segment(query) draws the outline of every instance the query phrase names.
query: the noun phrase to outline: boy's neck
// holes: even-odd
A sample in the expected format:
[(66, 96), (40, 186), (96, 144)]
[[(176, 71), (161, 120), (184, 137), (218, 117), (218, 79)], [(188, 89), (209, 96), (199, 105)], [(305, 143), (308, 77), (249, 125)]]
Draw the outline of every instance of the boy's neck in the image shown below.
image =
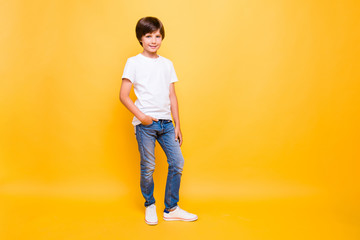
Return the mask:
[(151, 58), (158, 58), (159, 57), (157, 53), (158, 52), (153, 53), (145, 51), (144, 50), (141, 54), (146, 57)]

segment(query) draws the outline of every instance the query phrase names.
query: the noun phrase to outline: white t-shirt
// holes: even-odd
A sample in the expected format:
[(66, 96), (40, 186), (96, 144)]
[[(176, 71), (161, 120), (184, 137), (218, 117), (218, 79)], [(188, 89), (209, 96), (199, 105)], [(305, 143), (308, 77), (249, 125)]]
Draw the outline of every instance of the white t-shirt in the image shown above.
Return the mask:
[[(129, 79), (133, 84), (136, 97), (135, 105), (145, 114), (158, 119), (166, 119), (171, 120), (171, 116), (169, 91), (171, 83), (178, 81), (173, 64), (170, 60), (161, 56), (157, 58), (149, 58), (141, 54), (128, 58), (124, 70), (122, 78)], [(132, 123), (135, 126), (142, 122), (134, 116)]]

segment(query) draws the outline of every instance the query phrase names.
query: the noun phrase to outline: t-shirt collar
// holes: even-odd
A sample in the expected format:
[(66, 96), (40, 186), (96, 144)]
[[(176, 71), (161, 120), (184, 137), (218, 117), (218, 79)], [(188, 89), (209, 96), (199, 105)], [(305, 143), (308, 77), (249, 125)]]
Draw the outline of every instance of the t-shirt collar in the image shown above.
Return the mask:
[(140, 56), (147, 61), (154, 62), (158, 61), (160, 59), (160, 55), (159, 54), (157, 58), (153, 58), (147, 57), (140, 53), (139, 54)]

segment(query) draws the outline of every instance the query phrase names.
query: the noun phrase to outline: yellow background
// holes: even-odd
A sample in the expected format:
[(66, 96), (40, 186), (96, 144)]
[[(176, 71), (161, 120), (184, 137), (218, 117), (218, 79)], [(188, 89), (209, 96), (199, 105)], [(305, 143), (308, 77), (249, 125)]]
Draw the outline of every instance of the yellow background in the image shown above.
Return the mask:
[[(1, 0), (0, 6), (0, 238), (4, 240), (21, 239), (130, 239), (171, 237), (177, 239), (360, 239), (360, 182), (359, 171), (360, 113), (359, 109), (360, 49), (360, 2), (355, 0), (333, 1), (240, 0), (208, 1), (155, 1), (75, 0), (49, 1)], [(199, 215), (199, 221), (192, 223), (164, 222), (161, 217), (167, 169), (166, 159), (160, 147), (156, 147), (155, 195), (160, 219), (158, 227), (150, 227), (145, 224), (143, 202), (139, 185), (139, 156), (131, 122), (132, 116), (118, 100), (122, 72), (127, 58), (138, 54), (142, 49), (136, 39), (134, 30), (137, 20), (145, 16), (156, 16), (164, 23), (166, 35), (159, 53), (173, 61), (179, 80), (176, 84), (184, 142), (182, 149), (185, 161), (179, 206)]]

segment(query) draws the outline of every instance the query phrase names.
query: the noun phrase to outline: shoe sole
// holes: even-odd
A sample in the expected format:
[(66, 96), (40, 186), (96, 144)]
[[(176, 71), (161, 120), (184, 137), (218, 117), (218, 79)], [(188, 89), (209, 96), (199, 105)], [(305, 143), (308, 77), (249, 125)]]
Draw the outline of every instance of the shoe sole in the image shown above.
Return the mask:
[(149, 222), (145, 220), (145, 222), (149, 225), (157, 225), (159, 223), (157, 222)]
[(195, 218), (190, 219), (176, 218), (168, 218), (164, 217), (162, 218), (166, 221), (190, 221), (188, 222), (193, 221), (194, 221), (198, 219), (197, 217)]

